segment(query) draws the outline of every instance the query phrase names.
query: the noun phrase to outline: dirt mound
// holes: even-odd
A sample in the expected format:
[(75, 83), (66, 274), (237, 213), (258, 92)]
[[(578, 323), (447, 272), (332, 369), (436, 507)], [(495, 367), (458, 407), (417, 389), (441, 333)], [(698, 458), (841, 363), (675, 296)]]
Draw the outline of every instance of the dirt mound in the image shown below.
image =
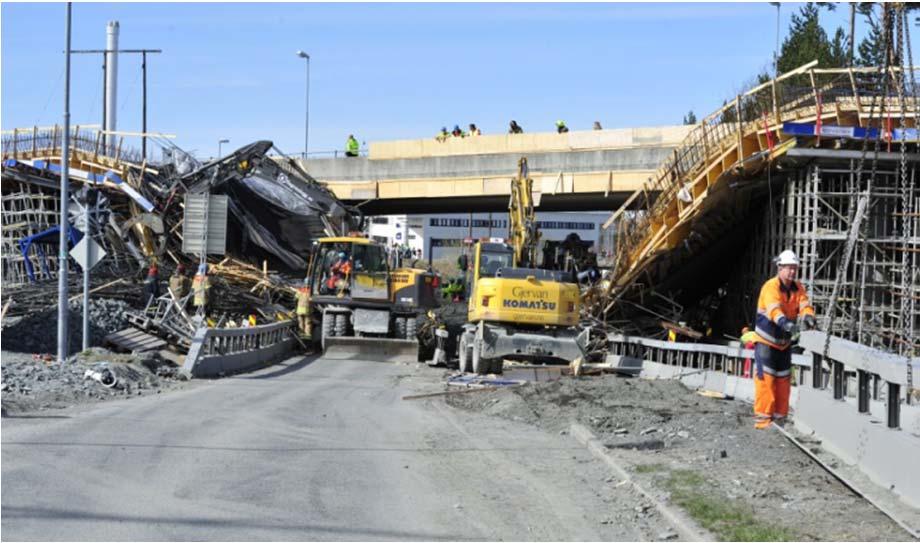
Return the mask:
[[(738, 401), (719, 400), (702, 396), (673, 380), (655, 381), (608, 376), (572, 378), (474, 394), (459, 394), (446, 397), (446, 402), (454, 407), (530, 423), (554, 432), (566, 432), (573, 421), (589, 427), (613, 454), (633, 467), (636, 477), (672, 498), (693, 513), (693, 507), (710, 512), (724, 510), (727, 517), (736, 517), (742, 512), (751, 518), (765, 520), (771, 529), (757, 537), (815, 540), (902, 540), (910, 537), (892, 521), (850, 491), (791, 444), (778, 431), (754, 429), (751, 406)], [(722, 520), (699, 518), (700, 523), (714, 522), (708, 528), (728, 539), (741, 537), (735, 526), (723, 530)]]

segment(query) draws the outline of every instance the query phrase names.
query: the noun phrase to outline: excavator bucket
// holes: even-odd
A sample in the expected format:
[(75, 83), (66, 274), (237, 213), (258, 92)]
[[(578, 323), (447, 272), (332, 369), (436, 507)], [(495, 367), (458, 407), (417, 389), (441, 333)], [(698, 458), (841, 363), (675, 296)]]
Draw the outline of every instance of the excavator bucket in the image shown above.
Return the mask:
[(418, 359), (419, 343), (415, 340), (372, 337), (358, 337), (344, 336), (342, 337), (329, 337), (325, 339), (323, 358), (335, 360), (365, 360), (391, 362), (416, 362)]

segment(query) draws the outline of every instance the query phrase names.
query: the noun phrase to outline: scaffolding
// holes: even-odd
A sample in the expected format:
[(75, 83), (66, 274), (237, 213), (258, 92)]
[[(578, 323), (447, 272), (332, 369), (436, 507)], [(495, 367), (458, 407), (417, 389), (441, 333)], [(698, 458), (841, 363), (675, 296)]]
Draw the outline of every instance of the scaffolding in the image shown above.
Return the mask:
[[(767, 212), (746, 258), (745, 283), (758, 284), (776, 272), (771, 260), (782, 249), (791, 249), (801, 258), (799, 277), (805, 285), (819, 316), (834, 313), (831, 334), (884, 351), (905, 355), (918, 353), (917, 332), (920, 328), (920, 236), (920, 192), (915, 185), (916, 154), (902, 172), (899, 159), (879, 160), (874, 176), (856, 181), (857, 160), (832, 157), (833, 153), (824, 153), (824, 157), (791, 174), (783, 192), (774, 199), (772, 213)], [(861, 197), (869, 197), (866, 213), (858, 228), (852, 257), (847, 267), (838, 274), (855, 210)], [(832, 291), (839, 281), (837, 300), (832, 302)]]
[(22, 285), (30, 281), (27, 265), (27, 260), (31, 266), (36, 281), (55, 279), (58, 271), (57, 256), (57, 244), (52, 251), (45, 251), (39, 244), (31, 245), (24, 255), (19, 241), (46, 231), (59, 223), (60, 196), (45, 187), (4, 179), (2, 201), (2, 244), (0, 248), (2, 255), (3, 287)]

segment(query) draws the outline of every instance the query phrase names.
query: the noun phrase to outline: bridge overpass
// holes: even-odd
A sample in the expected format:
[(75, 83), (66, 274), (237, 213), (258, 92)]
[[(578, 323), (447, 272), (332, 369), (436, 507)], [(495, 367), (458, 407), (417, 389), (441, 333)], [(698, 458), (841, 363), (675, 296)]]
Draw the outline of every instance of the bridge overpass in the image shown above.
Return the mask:
[(577, 132), (491, 135), (450, 139), (440, 142), (434, 139), (371, 142), (367, 157), (309, 159), (301, 162), (308, 173), (328, 186), (340, 199), (353, 204), (363, 203), (362, 209), (369, 214), (501, 211), (507, 208), (511, 179), (517, 172), (519, 158), (526, 155), (535, 191), (539, 191), (540, 211), (614, 210), (645, 182), (686, 136), (690, 126), (666, 126)]

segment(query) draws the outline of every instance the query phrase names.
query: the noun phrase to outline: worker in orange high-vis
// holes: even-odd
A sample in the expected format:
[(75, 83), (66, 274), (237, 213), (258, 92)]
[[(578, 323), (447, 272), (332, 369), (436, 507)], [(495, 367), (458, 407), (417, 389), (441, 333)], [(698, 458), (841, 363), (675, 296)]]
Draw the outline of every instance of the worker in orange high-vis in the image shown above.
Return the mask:
[(791, 342), (798, 329), (797, 319), (801, 316), (806, 329), (813, 329), (816, 324), (815, 313), (804, 287), (796, 278), (800, 261), (792, 250), (785, 250), (776, 258), (777, 275), (765, 282), (760, 292), (755, 323), (755, 399), (754, 408), (756, 428), (766, 428), (774, 421), (782, 424), (788, 414), (791, 383)]

